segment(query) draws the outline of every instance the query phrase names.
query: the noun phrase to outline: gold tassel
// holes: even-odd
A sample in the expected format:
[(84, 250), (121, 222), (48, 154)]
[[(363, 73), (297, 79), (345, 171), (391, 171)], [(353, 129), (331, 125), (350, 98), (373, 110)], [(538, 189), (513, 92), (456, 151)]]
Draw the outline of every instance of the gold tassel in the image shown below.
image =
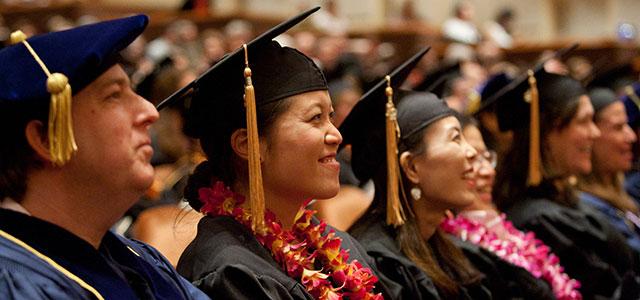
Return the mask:
[(51, 95), (48, 124), (49, 149), (52, 161), (55, 166), (62, 166), (68, 162), (73, 154), (77, 151), (77, 146), (74, 137), (72, 119), (72, 94), (71, 87), (66, 76), (60, 73), (51, 73), (43, 62), (26, 40), (26, 35), (20, 31), (16, 31), (11, 34), (11, 44), (23, 43), (47, 76), (47, 90)]
[(406, 217), (402, 206), (400, 200), (399, 190), (401, 178), (398, 161), (398, 157), (397, 142), (400, 136), (400, 132), (397, 120), (397, 111), (393, 103), (393, 91), (391, 84), (390, 76), (386, 76), (387, 85), (385, 92), (387, 97), (386, 110), (386, 139), (387, 171), (387, 206), (386, 223), (395, 227), (405, 224)]
[(527, 181), (528, 186), (538, 186), (542, 180), (540, 144), (539, 96), (537, 86), (536, 79), (532, 70), (528, 70), (528, 80), (530, 87), (529, 91), (530, 113), (530, 136), (529, 159), (529, 169)]
[(472, 91), (468, 96), (468, 103), (467, 107), (465, 111), (465, 115), (470, 116), (471, 116), (478, 112), (481, 106), (481, 95), (476, 91)]
[(636, 93), (632, 85), (629, 85), (624, 88), (625, 92), (627, 95), (633, 102), (638, 108), (640, 111), (640, 99)]
[(257, 125), (257, 112), (254, 87), (251, 79), (252, 73), (248, 63), (248, 52), (246, 44), (243, 45), (245, 56), (245, 67), (244, 71), (245, 83), (245, 100), (247, 124), (248, 144), (249, 181), (251, 213), (252, 217), (252, 227), (254, 231), (261, 232), (264, 227), (264, 219), (265, 203), (261, 169), (260, 152), (259, 135)]

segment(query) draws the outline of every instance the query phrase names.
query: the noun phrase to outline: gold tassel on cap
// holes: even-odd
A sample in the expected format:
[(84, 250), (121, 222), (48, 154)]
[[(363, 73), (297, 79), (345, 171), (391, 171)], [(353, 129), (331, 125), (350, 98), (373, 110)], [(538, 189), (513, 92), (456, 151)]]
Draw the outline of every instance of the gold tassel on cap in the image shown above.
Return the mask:
[(633, 102), (638, 108), (640, 111), (640, 99), (636, 93), (632, 85), (629, 85), (625, 87), (624, 90), (627, 95)]
[(20, 31), (16, 31), (11, 34), (11, 44), (23, 43), (47, 76), (47, 90), (51, 95), (48, 123), (48, 127), (49, 149), (53, 164), (57, 166), (62, 166), (70, 160), (73, 153), (77, 152), (77, 146), (74, 138), (72, 122), (72, 113), (71, 109), (72, 101), (72, 96), (71, 87), (66, 76), (60, 73), (51, 73), (30, 45), (26, 40), (26, 35)]
[(397, 142), (400, 136), (400, 132), (397, 120), (397, 112), (393, 102), (393, 90), (391, 86), (390, 76), (386, 76), (387, 86), (385, 92), (387, 97), (386, 112), (386, 136), (387, 174), (387, 206), (386, 223), (395, 227), (405, 224), (406, 217), (400, 201), (399, 189), (401, 176), (398, 161), (398, 157)]
[(529, 171), (527, 181), (528, 186), (538, 186), (542, 180), (542, 168), (541, 163), (540, 142), (539, 97), (536, 80), (533, 70), (528, 70), (528, 82), (530, 86), (528, 93), (528, 101), (530, 104), (530, 131), (529, 164)]
[(245, 99), (248, 142), (249, 154), (248, 152), (249, 174), (250, 204), (252, 219), (252, 227), (254, 231), (259, 232), (264, 228), (264, 221), (265, 203), (261, 169), (260, 154), (259, 135), (257, 125), (257, 111), (256, 106), (255, 93), (251, 78), (252, 72), (248, 63), (248, 50), (246, 44), (243, 45), (245, 56), (245, 67), (244, 71), (245, 83)]

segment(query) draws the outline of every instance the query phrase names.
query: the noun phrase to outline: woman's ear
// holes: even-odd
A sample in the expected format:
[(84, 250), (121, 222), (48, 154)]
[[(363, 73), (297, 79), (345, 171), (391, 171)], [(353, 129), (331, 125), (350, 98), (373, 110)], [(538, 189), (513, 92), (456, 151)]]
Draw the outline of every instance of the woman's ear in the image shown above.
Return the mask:
[(230, 138), (231, 147), (235, 153), (237, 155), (243, 159), (248, 161), (248, 137), (246, 129), (242, 128), (243, 129), (238, 129), (234, 131)]
[(410, 152), (406, 151), (400, 155), (400, 165), (404, 172), (407, 177), (412, 183), (417, 184), (419, 183), (419, 178), (418, 173), (416, 169), (415, 164), (413, 160), (413, 156)]
[[(240, 157), (245, 160), (248, 160), (248, 154), (249, 150), (248, 141), (248, 133), (246, 129), (242, 128), (243, 129), (237, 129), (231, 136), (230, 140), (231, 146), (236, 155)], [(264, 139), (260, 138), (260, 161), (263, 162), (264, 160), (266, 146), (264, 144)]]
[(49, 146), (49, 142), (47, 132), (42, 121), (36, 120), (32, 120), (27, 123), (25, 130), (25, 136), (28, 143), (35, 153), (38, 159), (47, 162), (51, 162), (52, 160), (50, 153)]

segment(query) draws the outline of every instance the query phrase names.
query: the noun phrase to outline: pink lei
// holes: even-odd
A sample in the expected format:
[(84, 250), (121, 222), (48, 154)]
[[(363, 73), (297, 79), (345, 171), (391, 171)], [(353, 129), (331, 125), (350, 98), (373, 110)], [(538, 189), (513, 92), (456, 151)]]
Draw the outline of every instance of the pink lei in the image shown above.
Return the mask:
[[(310, 222), (315, 211), (305, 209), (307, 202), (298, 211), (291, 229), (285, 230), (272, 212), (267, 210), (265, 214), (265, 229), (261, 232), (252, 231), (257, 240), (267, 249), (271, 251), (273, 257), (287, 274), (303, 284), (308, 292), (316, 299), (338, 300), (342, 299), (359, 300), (383, 300), (382, 294), (373, 294), (374, 284), (378, 281), (369, 268), (363, 268), (361, 264), (355, 260), (347, 262), (349, 255), (348, 250), (341, 249), (341, 239), (335, 236), (335, 232), (331, 230), (325, 236), (326, 222), (315, 225)], [(200, 188), (199, 197), (203, 205), (200, 211), (210, 216), (230, 216), (251, 230), (251, 216), (242, 206), (245, 200), (243, 196), (235, 193), (218, 180), (211, 188)]]
[(527, 270), (536, 278), (542, 278), (550, 284), (557, 299), (562, 300), (571, 300), (582, 299), (582, 295), (578, 290), (581, 284), (576, 280), (570, 278), (559, 264), (559, 260), (542, 241), (538, 240), (532, 232), (525, 233), (515, 228), (506, 218), (504, 214), (498, 215), (489, 211), (473, 211), (460, 213), (457, 217), (449, 216), (441, 225), (444, 231), (459, 237), (463, 240), (471, 242), (492, 252), (502, 259)]

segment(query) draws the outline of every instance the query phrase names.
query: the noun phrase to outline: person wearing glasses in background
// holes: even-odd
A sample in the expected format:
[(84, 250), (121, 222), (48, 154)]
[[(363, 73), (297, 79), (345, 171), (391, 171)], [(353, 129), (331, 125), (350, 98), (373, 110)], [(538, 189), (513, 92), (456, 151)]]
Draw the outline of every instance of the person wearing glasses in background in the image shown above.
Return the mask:
[[(477, 196), (473, 203), (454, 215), (450, 214), (441, 226), (443, 230), (465, 241), (470, 242), (490, 251), (501, 259), (527, 270), (533, 277), (544, 280), (548, 283), (557, 299), (581, 299), (581, 294), (577, 289), (581, 285), (563, 272), (557, 257), (549, 251), (548, 247), (534, 237), (534, 233), (521, 231), (515, 228), (495, 206), (492, 201), (492, 190), (496, 174), (495, 170), (498, 158), (495, 151), (487, 149), (479, 129), (477, 121), (471, 117), (458, 115), (466, 141), (479, 153), (473, 162), (473, 166), (476, 171), (476, 190)], [(508, 277), (512, 278), (519, 273), (514, 272), (515, 268), (511, 268)], [(465, 251), (466, 256), (477, 256), (479, 255)], [(483, 268), (479, 268), (483, 272), (487, 272)], [(473, 262), (478, 261), (470, 257)]]

